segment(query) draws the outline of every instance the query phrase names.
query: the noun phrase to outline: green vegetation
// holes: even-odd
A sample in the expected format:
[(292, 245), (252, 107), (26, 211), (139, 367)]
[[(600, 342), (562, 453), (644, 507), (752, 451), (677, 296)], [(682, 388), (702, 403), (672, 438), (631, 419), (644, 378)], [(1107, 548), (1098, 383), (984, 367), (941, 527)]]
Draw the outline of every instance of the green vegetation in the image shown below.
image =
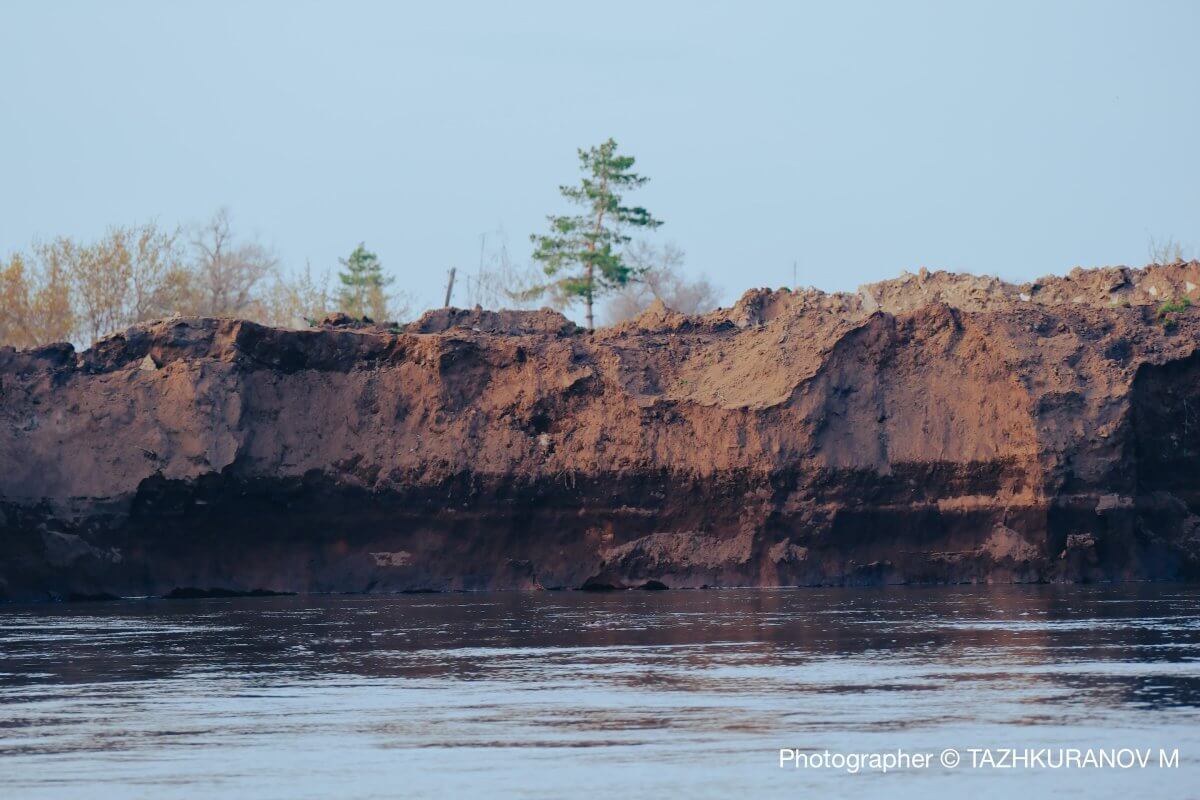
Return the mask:
[[(84, 345), (136, 323), (176, 316), (232, 317), (285, 327), (313, 326), (330, 313), (338, 310), (357, 319), (390, 320), (406, 316), (405, 292), (387, 292), (394, 279), (386, 274), (378, 255), (361, 243), (333, 270), (284, 271), (274, 250), (236, 234), (224, 208), (199, 225), (169, 229), (152, 222), (141, 226), (114, 227), (93, 242), (64, 236), (0, 258), (0, 344), (27, 348), (64, 340)], [(634, 171), (635, 158), (621, 153), (611, 138), (597, 146), (577, 151), (582, 176), (577, 184), (559, 186), (562, 197), (577, 207), (578, 213), (549, 216), (549, 233), (532, 235), (534, 266), (513, 265), (503, 244), (498, 257), (485, 265), (482, 243), (479, 270), (466, 277), (469, 291), (478, 304), (526, 306), (549, 294), (548, 303), (558, 309), (582, 301), (589, 330), (595, 327), (594, 305), (598, 297), (611, 293), (614, 320), (634, 316), (657, 298), (683, 313), (701, 313), (717, 305), (717, 290), (705, 279), (690, 281), (679, 270), (683, 252), (669, 245), (659, 249), (630, 235), (634, 231), (651, 231), (664, 224), (643, 207), (625, 204), (624, 195), (645, 185), (649, 179)]]
[(1167, 329), (1174, 328), (1177, 324), (1176, 315), (1189, 309), (1192, 304), (1191, 299), (1184, 297), (1179, 299), (1168, 301), (1159, 306), (1156, 315), (1156, 319)]
[(1182, 263), (1187, 259), (1183, 246), (1172, 238), (1160, 239), (1151, 236), (1148, 241), (1148, 251), (1151, 264), (1168, 265)]
[(543, 235), (533, 234), (530, 239), (535, 245), (534, 259), (542, 263), (546, 275), (557, 280), (536, 288), (536, 293), (554, 289), (566, 303), (581, 300), (585, 303), (587, 328), (594, 329), (593, 305), (598, 294), (623, 286), (637, 277), (637, 269), (623, 258), (623, 247), (632, 240), (624, 231), (630, 228), (653, 229), (661, 225), (644, 207), (622, 205), (622, 192), (642, 187), (649, 179), (631, 171), (635, 161), (633, 156), (618, 155), (616, 142), (610, 138), (599, 146), (578, 152), (583, 177), (578, 186), (560, 186), (562, 197), (584, 209), (580, 215), (549, 216), (551, 233)]
[(387, 314), (387, 299), (384, 289), (393, 279), (385, 276), (378, 257), (375, 253), (365, 250), (365, 243), (360, 243), (347, 259), (339, 259), (339, 263), (346, 269), (338, 274), (342, 287), (338, 295), (338, 303), (341, 310), (350, 316), (360, 319), (368, 315), (377, 321), (383, 319)]
[(330, 272), (315, 275), (309, 266), (289, 274), (280, 269), (278, 258), (270, 248), (235, 234), (228, 212), (222, 209), (204, 223), (185, 229), (167, 229), (155, 223), (113, 227), (93, 241), (61, 236), (0, 259), (0, 346), (32, 347), (66, 340), (84, 345), (135, 323), (174, 316), (236, 317), (284, 327), (311, 326), (329, 313), (340, 309), (360, 317), (367, 313), (378, 319), (398, 319), (407, 313), (402, 296), (385, 294), (384, 288), (392, 281), (382, 273), (378, 258), (360, 245), (345, 261), (341, 292), (330, 292)]

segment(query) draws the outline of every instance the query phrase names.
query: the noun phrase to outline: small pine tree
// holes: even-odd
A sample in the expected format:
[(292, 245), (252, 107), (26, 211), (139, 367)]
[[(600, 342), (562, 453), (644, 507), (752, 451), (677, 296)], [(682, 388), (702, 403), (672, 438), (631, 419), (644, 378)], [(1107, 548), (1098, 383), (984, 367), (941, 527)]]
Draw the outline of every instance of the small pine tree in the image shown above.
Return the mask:
[(598, 294), (624, 285), (637, 276), (637, 269), (623, 259), (621, 248), (631, 240), (623, 231), (629, 227), (653, 229), (661, 225), (645, 208), (622, 206), (622, 191), (642, 187), (649, 179), (630, 171), (636, 161), (633, 157), (618, 155), (616, 142), (611, 138), (599, 146), (578, 151), (583, 178), (578, 186), (560, 186), (560, 193), (569, 201), (584, 208), (584, 213), (574, 216), (549, 216), (551, 231), (548, 235), (533, 234), (530, 239), (535, 245), (534, 259), (542, 262), (545, 274), (551, 278), (564, 272), (562, 277), (540, 288), (544, 290), (554, 288), (570, 301), (581, 300), (585, 303), (587, 328), (594, 328), (593, 305)]
[(338, 259), (346, 271), (337, 273), (342, 285), (338, 295), (338, 302), (341, 310), (354, 318), (363, 318), (368, 309), (377, 314), (383, 309), (384, 287), (391, 283), (393, 279), (384, 275), (377, 255), (365, 249), (364, 243), (360, 243), (350, 255), (348, 259)]

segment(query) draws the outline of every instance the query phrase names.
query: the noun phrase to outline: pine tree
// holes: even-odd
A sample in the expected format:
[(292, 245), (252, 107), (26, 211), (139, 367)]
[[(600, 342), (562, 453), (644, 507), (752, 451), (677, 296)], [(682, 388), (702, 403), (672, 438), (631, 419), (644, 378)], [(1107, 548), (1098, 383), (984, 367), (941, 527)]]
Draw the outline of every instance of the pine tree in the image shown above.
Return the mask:
[(355, 318), (363, 318), (367, 309), (378, 315), (383, 309), (384, 287), (391, 283), (393, 279), (384, 276), (381, 264), (377, 255), (365, 249), (364, 243), (360, 243), (350, 255), (348, 259), (338, 259), (346, 271), (337, 273), (342, 285), (338, 295), (338, 302), (341, 310)]
[(623, 259), (622, 247), (631, 240), (623, 231), (630, 227), (654, 229), (663, 224), (642, 207), (622, 206), (622, 191), (642, 187), (649, 179), (630, 171), (636, 161), (633, 157), (618, 155), (616, 142), (611, 138), (597, 147), (578, 151), (583, 178), (578, 186), (560, 186), (560, 192), (569, 201), (584, 208), (584, 212), (574, 216), (549, 216), (551, 231), (548, 235), (532, 235), (531, 240), (535, 245), (534, 259), (542, 262), (545, 274), (552, 278), (561, 273), (562, 277), (540, 288), (555, 288), (570, 300), (582, 300), (586, 306), (586, 319), (589, 330), (594, 327), (593, 306), (596, 295), (624, 285), (637, 276), (637, 269)]

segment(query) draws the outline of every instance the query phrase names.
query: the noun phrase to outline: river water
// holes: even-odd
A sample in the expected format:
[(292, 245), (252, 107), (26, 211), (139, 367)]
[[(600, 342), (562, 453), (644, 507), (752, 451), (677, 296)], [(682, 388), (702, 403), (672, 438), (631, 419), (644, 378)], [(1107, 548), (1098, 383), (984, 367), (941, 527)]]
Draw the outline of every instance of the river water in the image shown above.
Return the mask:
[[(0, 606), (0, 797), (357, 797), (971, 797), (1185, 797), (1200, 794), (1200, 589), (1176, 586), (673, 591), (597, 594), (573, 592), (122, 601), (72, 605)], [(1006, 750), (1153, 751), (1147, 767), (1117, 768), (972, 765), (972, 748), (1003, 765)], [(781, 747), (807, 754), (929, 753), (931, 764), (890, 770), (780, 765)], [(962, 757), (954, 769), (939, 761), (949, 747)]]

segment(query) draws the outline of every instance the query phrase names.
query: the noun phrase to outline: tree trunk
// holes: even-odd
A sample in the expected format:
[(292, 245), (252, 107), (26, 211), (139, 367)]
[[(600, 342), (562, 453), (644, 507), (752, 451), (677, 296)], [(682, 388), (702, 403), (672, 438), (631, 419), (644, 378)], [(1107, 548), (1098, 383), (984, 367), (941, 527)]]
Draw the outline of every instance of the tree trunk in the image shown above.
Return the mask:
[[(594, 330), (593, 306), (594, 286), (594, 255), (596, 247), (596, 240), (602, 228), (604, 213), (603, 205), (599, 205), (596, 210), (596, 219), (592, 238), (588, 244), (589, 258), (586, 271), (586, 282), (587, 286), (586, 301), (586, 321), (589, 332)], [(601, 195), (607, 195), (607, 173), (603, 173), (600, 185)]]
[(588, 288), (586, 296), (586, 317), (587, 327), (589, 331), (594, 330), (593, 307), (593, 272), (594, 266), (590, 261), (587, 267), (587, 284)]

